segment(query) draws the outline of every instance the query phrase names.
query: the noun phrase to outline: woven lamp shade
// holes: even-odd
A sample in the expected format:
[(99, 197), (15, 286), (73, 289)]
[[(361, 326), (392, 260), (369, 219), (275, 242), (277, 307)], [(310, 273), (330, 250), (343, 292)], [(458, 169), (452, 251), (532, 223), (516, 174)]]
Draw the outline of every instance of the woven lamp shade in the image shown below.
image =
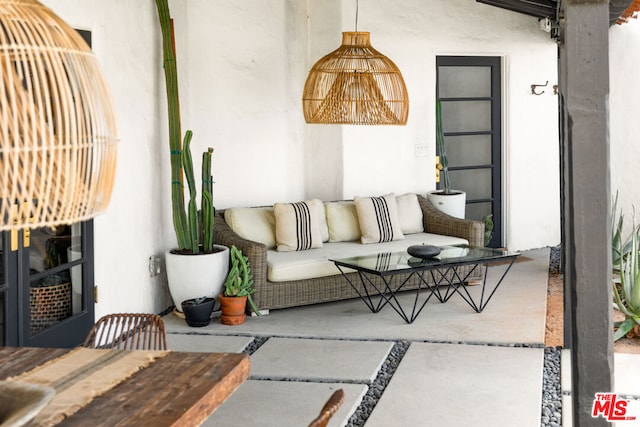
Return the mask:
[(407, 90), (400, 70), (392, 61), (371, 46), (369, 32), (342, 32), (342, 46), (317, 61), (310, 71), (305, 84), (303, 94), (303, 111), (307, 123), (330, 124), (384, 125), (405, 125), (408, 118), (409, 102)]
[(88, 219), (107, 208), (113, 186), (116, 163), (117, 145), (115, 118), (109, 96), (95, 57), (80, 35), (50, 10), (34, 0), (0, 0), (0, 218), (0, 230), (68, 224)]

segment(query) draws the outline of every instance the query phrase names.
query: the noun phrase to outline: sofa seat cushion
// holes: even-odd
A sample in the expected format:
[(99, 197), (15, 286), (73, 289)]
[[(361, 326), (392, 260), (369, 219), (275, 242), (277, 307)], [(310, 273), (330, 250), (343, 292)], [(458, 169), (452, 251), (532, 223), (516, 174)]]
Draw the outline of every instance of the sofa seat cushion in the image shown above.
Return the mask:
[(274, 250), (267, 250), (267, 280), (273, 282), (277, 282), (307, 279), (334, 275), (341, 273), (330, 259), (335, 259), (374, 254), (380, 252), (396, 252), (405, 251), (410, 245), (425, 244), (438, 246), (462, 244), (468, 244), (467, 240), (460, 238), (427, 233), (416, 233), (405, 236), (405, 239), (382, 243), (364, 244), (357, 242), (345, 242), (327, 243), (321, 248), (295, 252), (278, 252)]

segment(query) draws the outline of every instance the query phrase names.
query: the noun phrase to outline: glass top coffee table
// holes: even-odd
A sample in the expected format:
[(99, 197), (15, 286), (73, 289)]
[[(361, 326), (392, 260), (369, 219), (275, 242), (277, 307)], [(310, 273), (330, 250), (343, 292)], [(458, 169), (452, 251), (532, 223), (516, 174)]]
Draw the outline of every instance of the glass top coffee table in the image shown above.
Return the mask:
[[(491, 299), (520, 253), (497, 249), (462, 245), (440, 246), (441, 252), (435, 257), (426, 259), (416, 258), (405, 252), (382, 252), (370, 255), (339, 259), (331, 259), (352, 287), (372, 312), (377, 313), (388, 304), (408, 323), (412, 323), (433, 296), (442, 303), (447, 302), (456, 293), (478, 313), (482, 312)], [(414, 289), (415, 297), (410, 312), (405, 311), (396, 294), (405, 290), (405, 286), (416, 274), (419, 278), (419, 286)], [(495, 284), (487, 284), (487, 269), (492, 264), (507, 265)], [(472, 296), (464, 282), (480, 276), (481, 288), (480, 295)], [(347, 274), (353, 270), (357, 271), (360, 285), (353, 282), (353, 278)], [(394, 277), (406, 273), (401, 283), (393, 283)], [(380, 277), (382, 284), (372, 279), (373, 275)]]

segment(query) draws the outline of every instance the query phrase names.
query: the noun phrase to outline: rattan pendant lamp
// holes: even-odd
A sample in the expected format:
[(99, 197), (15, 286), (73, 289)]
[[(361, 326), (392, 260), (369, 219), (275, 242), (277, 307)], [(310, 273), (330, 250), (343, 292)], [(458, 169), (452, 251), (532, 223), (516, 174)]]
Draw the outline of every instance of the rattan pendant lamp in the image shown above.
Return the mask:
[(324, 124), (387, 125), (405, 125), (408, 118), (409, 102), (407, 90), (401, 72), (393, 61), (373, 48), (370, 42), (370, 32), (357, 32), (358, 5), (356, 3), (356, 32), (342, 32), (342, 45), (316, 62), (309, 72), (303, 91), (303, 112), (307, 123)]
[(110, 198), (114, 180), (117, 141), (115, 119), (110, 98), (94, 55), (78, 33), (37, 0), (0, 0), (0, 204), (1, 230), (49, 226), (73, 223), (91, 218), (106, 208)]

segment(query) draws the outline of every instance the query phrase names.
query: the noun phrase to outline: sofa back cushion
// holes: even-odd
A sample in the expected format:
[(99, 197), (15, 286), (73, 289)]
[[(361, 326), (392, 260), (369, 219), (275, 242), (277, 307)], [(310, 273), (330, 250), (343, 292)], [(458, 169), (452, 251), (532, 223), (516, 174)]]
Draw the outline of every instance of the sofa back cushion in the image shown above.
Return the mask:
[(263, 244), (269, 249), (274, 249), (276, 246), (275, 228), (276, 224), (273, 207), (251, 207), (249, 208), (230, 208), (225, 210), (224, 215), (225, 221), (233, 231), (237, 233), (240, 237)]
[(361, 240), (362, 244), (386, 242), (397, 240), (404, 239), (399, 222), (398, 217), (397, 206), (395, 194), (391, 193), (380, 197), (355, 197), (354, 200), (361, 232), (362, 233)]
[(423, 213), (418, 201), (417, 195), (414, 193), (410, 193), (402, 195), (396, 197), (398, 216), (400, 227), (403, 234), (410, 234), (424, 232)]
[(354, 201), (338, 201), (336, 202), (329, 202), (325, 203), (326, 222), (328, 226), (329, 242), (355, 241), (360, 239), (361, 233)]
[(322, 235), (320, 231), (320, 222), (324, 220), (324, 212), (322, 202), (317, 199), (293, 203), (275, 203), (273, 209), (275, 215), (276, 227), (275, 232), (276, 238), (277, 251), (299, 251), (322, 247)]

